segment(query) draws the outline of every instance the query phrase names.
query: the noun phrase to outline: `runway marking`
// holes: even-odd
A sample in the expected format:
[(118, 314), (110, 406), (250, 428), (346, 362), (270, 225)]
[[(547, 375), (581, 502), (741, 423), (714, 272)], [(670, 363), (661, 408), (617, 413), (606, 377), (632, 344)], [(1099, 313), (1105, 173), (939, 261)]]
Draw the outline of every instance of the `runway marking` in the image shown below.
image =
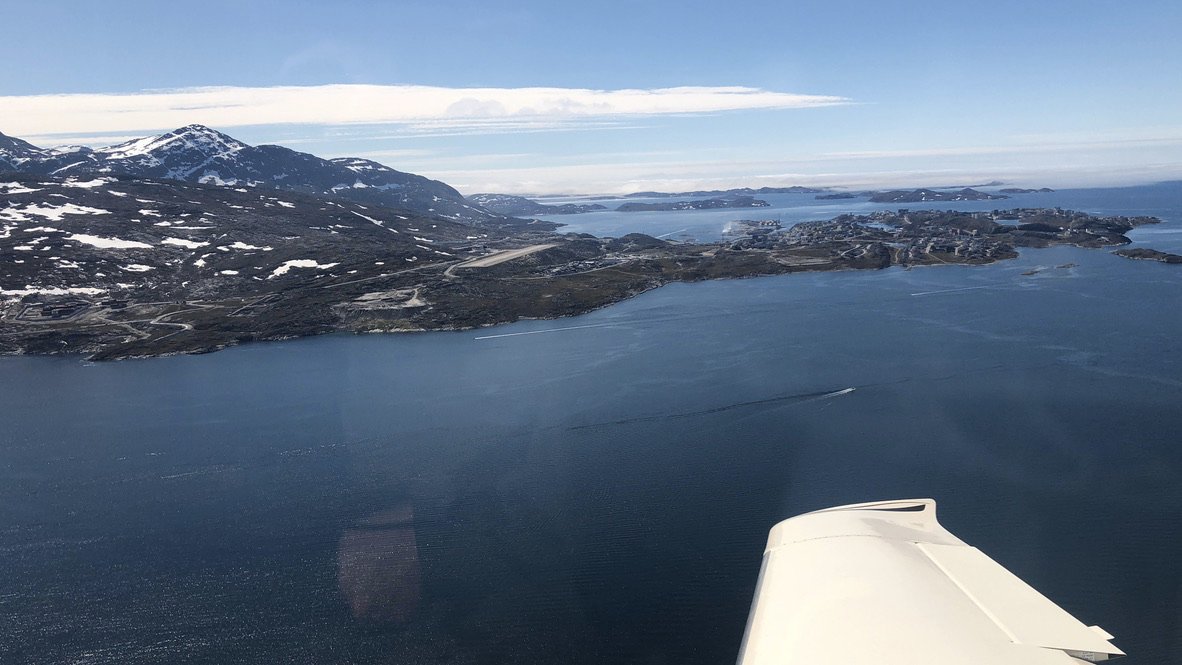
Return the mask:
[(997, 288), (995, 285), (985, 285), (983, 286), (978, 286), (948, 289), (911, 293), (910, 296), (922, 296), (947, 293), (959, 292), (973, 290)]
[(519, 332), (474, 337), (475, 340), (483, 340), (528, 335), (565, 331), (593, 328), (609, 327), (615, 325), (614, 323), (605, 323), (601, 324), (595, 324), (558, 328)]

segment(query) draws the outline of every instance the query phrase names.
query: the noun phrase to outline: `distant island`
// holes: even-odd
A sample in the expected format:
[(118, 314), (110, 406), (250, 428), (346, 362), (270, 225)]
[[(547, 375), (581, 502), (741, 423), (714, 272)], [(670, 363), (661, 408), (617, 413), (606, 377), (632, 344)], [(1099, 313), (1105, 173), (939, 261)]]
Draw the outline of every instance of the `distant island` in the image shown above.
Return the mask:
[[(767, 202), (754, 199), (756, 195), (777, 194), (799, 194), (820, 193), (827, 190), (800, 186), (784, 187), (738, 188), (726, 190), (700, 190), (674, 193), (653, 191), (635, 192), (620, 196), (584, 197), (589, 200), (603, 201), (636, 198), (683, 198), (696, 200), (653, 204), (625, 203), (615, 209), (626, 212), (645, 211), (669, 211), (723, 208), (768, 207)], [(575, 203), (549, 204), (524, 196), (494, 193), (480, 193), (465, 197), (466, 201), (492, 213), (513, 217), (523, 217), (543, 215), (569, 215), (608, 210), (609, 208), (599, 203)], [(852, 198), (845, 194), (833, 198)]]
[[(817, 200), (841, 200), (868, 197), (871, 202), (903, 203), (943, 201), (1002, 200), (1014, 194), (1043, 193), (1054, 192), (1049, 188), (1030, 189), (1018, 188), (1005, 188), (998, 190), (997, 195), (980, 191), (972, 187), (942, 189), (923, 188), (911, 190), (874, 191), (858, 192), (838, 192), (819, 194), (813, 198)], [(982, 186), (993, 186), (998, 183), (990, 183)]]
[(541, 203), (525, 197), (505, 194), (475, 194), (465, 197), (467, 201), (494, 213), (511, 216), (558, 215), (568, 215), (607, 210), (602, 204), (576, 204), (570, 203), (555, 205)]
[(750, 196), (742, 195), (732, 197), (652, 203), (645, 203), (631, 202), (622, 204), (615, 209), (621, 212), (703, 210), (710, 209), (771, 207), (768, 202)]
[(900, 203), (931, 202), (993, 200), (1007, 199), (1007, 196), (991, 194), (970, 188), (964, 188), (959, 190), (949, 191), (939, 191), (930, 189), (896, 190), (873, 193), (870, 197), (870, 202)]
[(1124, 248), (1115, 251), (1114, 254), (1131, 259), (1156, 261), (1171, 264), (1182, 264), (1182, 255), (1170, 253), (1148, 248)]

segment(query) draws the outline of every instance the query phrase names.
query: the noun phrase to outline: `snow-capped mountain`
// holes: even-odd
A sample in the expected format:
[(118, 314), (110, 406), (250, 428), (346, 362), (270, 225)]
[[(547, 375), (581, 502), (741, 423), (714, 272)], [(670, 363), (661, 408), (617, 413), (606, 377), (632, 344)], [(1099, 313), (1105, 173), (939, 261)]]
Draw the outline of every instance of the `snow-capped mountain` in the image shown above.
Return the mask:
[(99, 149), (72, 147), (45, 149), (0, 133), (0, 169), (39, 175), (68, 176), (119, 175), (240, 187), (263, 187), (345, 199), (362, 203), (392, 206), (472, 224), (498, 225), (507, 221), (501, 216), (467, 202), (459, 192), (442, 182), (399, 171), (376, 162), (354, 158), (324, 159), (276, 145), (252, 146), (211, 128), (194, 124), (157, 136), (146, 137)]
[[(212, 180), (218, 177), (216, 170), (232, 168), (238, 160), (237, 153), (251, 147), (224, 134), (200, 125), (191, 125), (162, 135), (134, 139), (124, 143), (95, 150), (90, 153), (99, 161), (108, 172), (117, 171), (144, 176), (183, 180), (188, 180), (196, 176), (198, 180)], [(69, 168), (60, 175), (72, 175), (78, 168)]]

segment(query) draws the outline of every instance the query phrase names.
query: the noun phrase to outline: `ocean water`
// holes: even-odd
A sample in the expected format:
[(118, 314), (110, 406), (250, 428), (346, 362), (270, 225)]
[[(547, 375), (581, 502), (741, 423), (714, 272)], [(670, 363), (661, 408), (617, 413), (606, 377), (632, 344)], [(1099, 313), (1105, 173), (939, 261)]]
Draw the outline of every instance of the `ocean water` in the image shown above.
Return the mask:
[[(811, 274), (670, 285), (609, 308), (560, 321), (531, 321), (477, 331), (386, 336), (335, 336), (244, 346), (209, 355), (91, 364), (75, 358), (0, 357), (0, 662), (59, 663), (727, 663), (737, 653), (768, 527), (793, 514), (850, 502), (924, 496), (937, 498), (942, 522), (1081, 619), (1114, 633), (1130, 664), (1172, 662), (1182, 644), (1182, 267), (1123, 259), (1104, 251), (1053, 247), (990, 266)], [(1137, 245), (1182, 252), (1182, 185), (1054, 193), (1030, 202), (1110, 213), (1161, 215), (1167, 223), (1134, 232)], [(661, 228), (714, 224), (691, 213), (662, 213)]]

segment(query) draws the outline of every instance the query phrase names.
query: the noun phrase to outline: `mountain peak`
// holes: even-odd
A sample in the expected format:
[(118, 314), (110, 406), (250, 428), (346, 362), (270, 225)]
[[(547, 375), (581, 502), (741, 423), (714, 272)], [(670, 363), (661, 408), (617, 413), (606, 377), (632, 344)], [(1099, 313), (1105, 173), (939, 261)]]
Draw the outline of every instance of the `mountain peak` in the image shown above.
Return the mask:
[(178, 152), (197, 152), (207, 158), (236, 152), (250, 146), (226, 134), (200, 124), (191, 124), (160, 135), (136, 139), (120, 144), (99, 149), (94, 152), (104, 153), (109, 159), (128, 159), (146, 156), (157, 157), (163, 154)]
[(172, 135), (203, 136), (216, 138), (220, 140), (227, 141), (237, 142), (237, 140), (224, 133), (204, 125), (194, 123), (176, 129), (167, 134)]

